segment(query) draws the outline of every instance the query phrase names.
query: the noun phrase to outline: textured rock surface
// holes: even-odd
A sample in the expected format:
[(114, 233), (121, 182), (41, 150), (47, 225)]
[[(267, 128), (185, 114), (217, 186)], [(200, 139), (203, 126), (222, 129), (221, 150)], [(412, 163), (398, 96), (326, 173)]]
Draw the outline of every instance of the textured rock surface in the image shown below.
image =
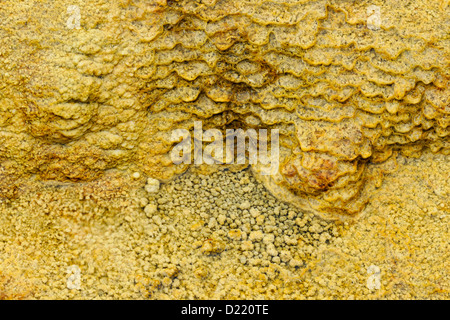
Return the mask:
[[(200, 175), (190, 172), (162, 185), (159, 193), (148, 193), (143, 186), (147, 183), (108, 174), (94, 181), (80, 184), (39, 181), (13, 201), (0, 203), (0, 299), (224, 299), (450, 299), (450, 202), (449, 162), (447, 156), (426, 151), (419, 159), (398, 155), (399, 169), (390, 174), (355, 221), (329, 221), (277, 200), (245, 169), (236, 173), (225, 170), (208, 175)], [(70, 271), (79, 267), (81, 284), (80, 289), (69, 289), (73, 284)]]
[[(280, 129), (281, 157), (280, 174), (265, 178), (266, 186), (279, 197), (307, 208), (333, 216), (357, 213), (370, 195), (371, 183), (384, 171), (375, 164), (383, 162), (398, 150), (406, 155), (417, 156), (424, 147), (447, 154), (450, 150), (449, 58), (450, 54), (450, 7), (447, 1), (360, 1), (257, 1), (90, 1), (79, 3), (81, 17), (79, 29), (67, 27), (71, 14), (65, 1), (40, 1), (38, 6), (32, 2), (3, 1), (0, 13), (0, 197), (11, 198), (29, 178), (81, 181), (94, 180), (110, 169), (139, 171), (156, 179), (168, 179), (186, 170), (188, 165), (173, 165), (168, 154), (174, 144), (170, 138), (172, 129), (192, 129), (194, 121), (202, 120), (204, 129), (230, 127)], [(380, 6), (379, 26), (371, 27), (369, 5)]]

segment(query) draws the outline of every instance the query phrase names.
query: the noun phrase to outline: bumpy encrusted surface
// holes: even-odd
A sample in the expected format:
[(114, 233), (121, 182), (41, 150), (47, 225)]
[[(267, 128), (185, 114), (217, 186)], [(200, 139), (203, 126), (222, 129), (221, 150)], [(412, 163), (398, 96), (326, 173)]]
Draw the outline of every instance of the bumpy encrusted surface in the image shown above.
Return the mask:
[[(361, 1), (305, 0), (243, 1), (239, 0), (167, 1), (86, 1), (80, 4), (81, 28), (69, 28), (67, 22), (72, 13), (65, 1), (30, 2), (3, 1), (0, 10), (0, 192), (2, 197), (13, 197), (22, 182), (30, 178), (82, 181), (95, 179), (109, 169), (138, 170), (157, 179), (168, 179), (186, 170), (188, 165), (174, 165), (168, 155), (174, 144), (170, 133), (175, 129), (192, 129), (195, 121), (203, 121), (203, 128), (263, 128), (280, 130), (281, 159), (279, 175), (261, 177), (272, 192), (281, 198), (329, 216), (358, 213), (370, 193), (370, 184), (382, 170), (368, 164), (385, 162), (397, 150), (407, 155), (418, 155), (424, 147), (447, 154), (450, 150), (450, 67), (450, 7), (448, 1)], [(253, 165), (254, 172), (260, 172), (259, 165)]]

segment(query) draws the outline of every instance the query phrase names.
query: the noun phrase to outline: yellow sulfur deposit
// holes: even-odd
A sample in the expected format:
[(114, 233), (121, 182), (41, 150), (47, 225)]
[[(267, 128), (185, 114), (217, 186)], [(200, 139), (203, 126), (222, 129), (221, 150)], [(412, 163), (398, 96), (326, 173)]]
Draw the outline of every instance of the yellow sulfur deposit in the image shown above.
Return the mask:
[[(0, 298), (174, 298), (178, 299), (291, 298), (295, 299), (354, 298), (449, 298), (448, 240), (450, 127), (450, 2), (446, 0), (268, 0), (93, 0), (79, 1), (47, 0), (27, 1), (3, 0), (0, 5)], [(275, 171), (265, 176), (264, 163), (221, 163), (207, 164), (175, 163), (171, 156), (181, 138), (174, 139), (173, 132), (181, 129), (195, 137), (195, 128), (200, 122), (203, 130), (216, 129), (227, 139), (227, 129), (279, 131), (279, 163)], [(266, 138), (258, 136), (257, 145), (267, 144), (272, 152), (274, 139), (269, 133)], [(204, 153), (213, 137), (203, 136), (200, 140)]]
[[(168, 155), (174, 144), (170, 134), (176, 129), (192, 130), (194, 121), (202, 121), (204, 129), (229, 127), (279, 129), (281, 149), (279, 172), (263, 179), (270, 190), (280, 198), (331, 217), (359, 213), (371, 192), (370, 183), (388, 169), (368, 169), (368, 163), (385, 162), (395, 151), (416, 157), (425, 146), (435, 152), (449, 153), (450, 95), (449, 77), (450, 41), (449, 7), (446, 1), (375, 1), (356, 4), (352, 1), (194, 1), (91, 1), (76, 7), (79, 16), (71, 16), (64, 2), (43, 1), (31, 10), (30, 4), (5, 1), (0, 12), (1, 55), (0, 120), (1, 197), (12, 198), (20, 184), (31, 176), (43, 179), (86, 181), (96, 179), (110, 169), (136, 169), (156, 179), (168, 179), (188, 169), (186, 164), (174, 165)], [(252, 167), (257, 174), (261, 170), (257, 164)]]

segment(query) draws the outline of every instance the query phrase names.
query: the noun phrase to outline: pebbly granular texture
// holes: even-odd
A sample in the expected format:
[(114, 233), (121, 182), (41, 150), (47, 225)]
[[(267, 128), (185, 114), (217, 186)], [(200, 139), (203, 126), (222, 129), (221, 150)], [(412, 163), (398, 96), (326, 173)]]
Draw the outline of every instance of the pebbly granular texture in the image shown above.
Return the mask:
[(450, 188), (448, 156), (425, 152), (422, 158), (409, 158), (399, 155), (396, 161), (402, 165), (373, 194), (373, 199), (357, 219), (346, 221), (329, 221), (278, 200), (267, 192), (248, 170), (222, 170), (209, 175), (204, 175), (192, 170), (172, 181), (156, 187), (154, 180), (132, 174), (127, 180), (120, 174), (109, 173), (98, 181), (78, 184), (35, 181), (28, 190), (17, 198), (0, 203), (0, 298), (9, 299), (290, 299), (450, 299), (450, 241)]
[[(34, 179), (80, 182), (98, 179), (111, 169), (141, 173), (154, 179), (167, 180), (187, 170), (188, 164), (175, 165), (168, 156), (175, 143), (171, 136), (173, 129), (192, 130), (195, 121), (202, 121), (204, 129), (249, 128), (280, 129), (280, 157), (279, 172), (261, 178), (269, 190), (279, 198), (329, 218), (351, 216), (361, 211), (385, 172), (385, 168), (367, 165), (395, 158), (397, 151), (409, 156), (419, 156), (424, 148), (447, 155), (450, 149), (449, 108), (450, 6), (447, 0), (355, 1), (327, 0), (204, 0), (154, 1), (96, 0), (67, 2), (60, 0), (41, 0), (37, 6), (34, 2), (5, 0), (0, 9), (0, 200), (16, 197)], [(257, 173), (263, 170), (259, 162), (251, 167)]]

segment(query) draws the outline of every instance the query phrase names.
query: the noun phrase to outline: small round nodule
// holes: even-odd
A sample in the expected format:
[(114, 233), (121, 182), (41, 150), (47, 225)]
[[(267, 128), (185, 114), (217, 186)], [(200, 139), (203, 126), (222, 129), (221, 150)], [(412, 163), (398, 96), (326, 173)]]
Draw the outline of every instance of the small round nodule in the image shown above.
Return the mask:
[(155, 204), (149, 204), (145, 206), (144, 211), (147, 216), (147, 217), (151, 218), (157, 211), (157, 205)]
[(137, 179), (139, 179), (141, 176), (139, 172), (135, 172), (132, 174), (132, 178)]
[(159, 180), (152, 178), (148, 178), (147, 183), (145, 187), (145, 190), (149, 193), (155, 193), (159, 191), (160, 184)]

